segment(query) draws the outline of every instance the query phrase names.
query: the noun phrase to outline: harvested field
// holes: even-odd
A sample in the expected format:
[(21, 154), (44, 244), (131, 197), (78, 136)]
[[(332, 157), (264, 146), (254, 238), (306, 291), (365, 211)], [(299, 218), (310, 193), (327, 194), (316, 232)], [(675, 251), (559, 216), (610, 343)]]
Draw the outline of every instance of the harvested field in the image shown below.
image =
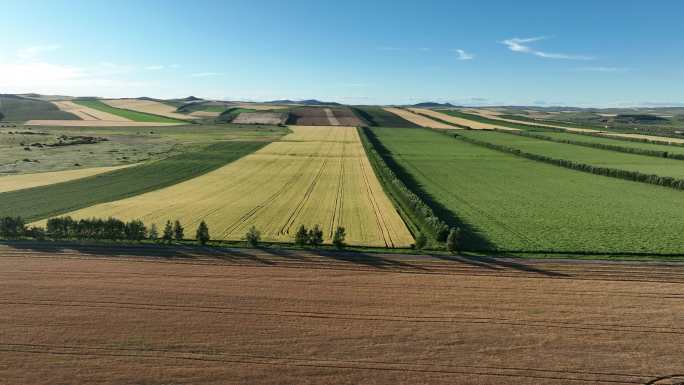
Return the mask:
[(191, 116), (199, 118), (211, 118), (218, 117), (221, 113), (222, 112), (214, 111), (195, 111), (188, 114)]
[(358, 106), (356, 107), (352, 107), (358, 115), (367, 121), (367, 125), (383, 127), (406, 127), (410, 128), (421, 127), (407, 120), (401, 118), (393, 113), (387, 111), (380, 107), (370, 106)]
[(395, 114), (401, 118), (405, 120), (409, 121), (421, 127), (435, 128), (444, 129), (455, 129), (459, 128), (440, 122), (434, 120), (407, 110), (398, 108), (383, 108), (387, 111)]
[(265, 112), (241, 112), (237, 117), (232, 120), (232, 123), (237, 124), (258, 124), (273, 125), (284, 124), (287, 119), (288, 115), (287, 113)]
[(102, 102), (113, 107), (118, 108), (125, 109), (158, 115), (176, 119), (184, 120), (188, 120), (188, 115), (176, 113), (176, 107), (152, 100), (140, 99), (111, 99), (109, 100), (102, 100)]
[(245, 384), (256, 385), (295, 384), (385, 384), (572, 385), (645, 384), (658, 377), (684, 372), (684, 332), (680, 321), (684, 316), (684, 269), (681, 265), (545, 262), (465, 257), (435, 257), (341, 254), (322, 255), (284, 250), (276, 252), (244, 250), (203, 254), (186, 249), (74, 247), (29, 244), (0, 248), (0, 324), (0, 364), (6, 384)]
[(23, 125), (32, 126), (48, 126), (71, 127), (159, 127), (183, 125), (187, 123), (172, 123), (150, 122), (139, 122), (127, 120), (123, 121), (93, 120), (30, 120)]
[(303, 107), (290, 110), (290, 117), (288, 120), (291, 124), (309, 126), (321, 126), (328, 125), (337, 126), (341, 125), (348, 126), (362, 126), (363, 124), (349, 108), (345, 107)]
[(461, 126), (466, 126), (472, 129), (483, 130), (504, 129), (502, 130), (518, 130), (518, 129), (484, 123), (466, 119), (460, 117), (454, 116), (436, 111), (428, 109), (420, 108), (410, 108), (411, 111), (420, 114), (425, 115), (441, 120)]
[(281, 109), (285, 109), (289, 108), (288, 106), (278, 105), (265, 104), (255, 103), (237, 103), (239, 104), (234, 104), (230, 107), (235, 107), (260, 111), (272, 110)]
[(233, 163), (197, 178), (157, 191), (118, 201), (96, 205), (68, 214), (78, 218), (101, 217), (112, 216), (123, 219), (139, 218), (149, 225), (155, 222), (160, 229), (168, 219), (180, 219), (191, 235), (200, 221), (205, 220), (214, 239), (240, 240), (251, 226), (257, 226), (265, 241), (292, 241), (299, 226), (303, 224), (310, 227), (317, 223), (322, 226), (325, 241), (329, 243), (336, 226), (345, 226), (348, 244), (370, 246), (405, 247), (414, 242), (412, 237), (380, 185), (366, 156), (356, 129), (352, 127), (304, 127), (292, 126), (293, 133)]
[(85, 106), (69, 101), (55, 101), (54, 104), (61, 110), (75, 115), (85, 121), (129, 122), (130, 120), (120, 116)]
[(79, 169), (63, 171), (50, 172), (16, 175), (0, 176), (0, 193), (5, 192), (47, 185), (64, 182), (96, 175), (132, 166), (133, 165), (122, 165), (124, 166), (101, 167)]

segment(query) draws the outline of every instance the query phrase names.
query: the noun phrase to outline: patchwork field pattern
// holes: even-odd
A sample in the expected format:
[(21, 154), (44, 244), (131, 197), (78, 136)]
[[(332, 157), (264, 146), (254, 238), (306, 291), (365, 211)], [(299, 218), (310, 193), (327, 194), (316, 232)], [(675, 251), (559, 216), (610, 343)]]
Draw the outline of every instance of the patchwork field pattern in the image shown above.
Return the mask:
[(402, 119), (413, 123), (418, 126), (423, 127), (443, 129), (456, 129), (458, 128), (429, 118), (419, 114), (414, 113), (405, 109), (388, 107), (383, 109), (398, 116)]
[(518, 130), (513, 128), (474, 121), (475, 120), (470, 120), (429, 109), (421, 108), (410, 108), (411, 111), (420, 114), (425, 115), (444, 121), (455, 124), (459, 126), (465, 126), (473, 129), (482, 130), (504, 129), (513, 130)]
[(124, 166), (100, 167), (88, 168), (71, 170), (17, 175), (0, 176), (0, 193), (5, 192), (47, 185), (74, 180), (104, 173), (132, 166), (133, 165), (122, 165)]
[(187, 120), (189, 115), (187, 115), (176, 113), (176, 107), (152, 100), (142, 99), (111, 99), (109, 100), (102, 100), (102, 102), (113, 107), (118, 108), (125, 109), (169, 117), (174, 119)]
[(73, 101), (55, 101), (54, 103), (60, 110), (71, 113), (77, 116), (82, 120), (91, 121), (131, 121), (129, 119), (93, 108), (72, 102)]
[(241, 112), (237, 117), (232, 120), (232, 123), (237, 124), (255, 124), (276, 125), (285, 123), (287, 119), (288, 115), (287, 113), (267, 112)]
[(90, 207), (68, 214), (78, 218), (114, 216), (123, 219), (140, 219), (149, 225), (155, 223), (159, 228), (169, 219), (178, 219), (187, 226), (188, 234), (193, 234), (200, 221), (206, 220), (213, 239), (240, 240), (251, 226), (258, 227), (265, 241), (292, 241), (299, 226), (303, 224), (309, 227), (318, 224), (322, 226), (325, 241), (330, 242), (334, 229), (338, 226), (346, 227), (348, 244), (369, 246), (406, 247), (413, 242), (412, 236), (380, 185), (366, 156), (356, 129), (352, 127), (302, 127), (292, 126), (293, 133), (240, 160), (197, 178), (163, 189), (131, 198)]
[(681, 219), (684, 215), (683, 192), (673, 189), (580, 172), (518, 157), (467, 143), (444, 134), (422, 129), (372, 128), (377, 137), (390, 152), (392, 157), (441, 208), (440, 213), (453, 225), (461, 226), (465, 230), (463, 248), (515, 251), (585, 253), (656, 253), (677, 254), (684, 253), (684, 245), (681, 241)]
[(321, 126), (325, 125), (338, 126), (361, 126), (363, 124), (353, 112), (348, 107), (303, 107), (290, 110), (290, 117), (288, 120), (291, 124), (309, 126)]

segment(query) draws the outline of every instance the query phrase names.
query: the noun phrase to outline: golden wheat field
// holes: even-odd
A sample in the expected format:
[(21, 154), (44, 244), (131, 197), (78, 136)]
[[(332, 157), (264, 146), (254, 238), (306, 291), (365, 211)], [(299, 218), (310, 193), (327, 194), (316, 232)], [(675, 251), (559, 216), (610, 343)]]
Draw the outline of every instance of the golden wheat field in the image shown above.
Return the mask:
[(55, 104), (60, 110), (74, 114), (84, 121), (101, 121), (124, 122), (131, 121), (123, 117), (88, 107), (69, 101), (54, 101), (53, 104)]
[(481, 129), (486, 130), (499, 129), (519, 131), (518, 129), (511, 128), (490, 124), (480, 122), (472, 120), (462, 118), (450, 115), (432, 110), (428, 109), (420, 108), (410, 108), (410, 110), (418, 114), (428, 115), (428, 116), (461, 126), (465, 126), (469, 127), (473, 129)]
[(126, 109), (136, 111), (158, 115), (176, 119), (187, 120), (192, 117), (184, 114), (176, 113), (176, 107), (152, 100), (132, 99), (109, 99), (107, 100), (102, 100), (102, 102), (116, 108)]
[(16, 175), (0, 176), (0, 193), (36, 187), (58, 183), (87, 177), (115, 170), (132, 166), (133, 165), (124, 165), (122, 166), (98, 167), (61, 171), (37, 173)]
[(443, 129), (453, 129), (457, 128), (434, 120), (424, 116), (412, 112), (404, 109), (387, 107), (383, 109), (394, 114), (406, 120), (423, 127)]
[(213, 239), (240, 240), (252, 225), (262, 232), (262, 239), (268, 241), (291, 241), (300, 224), (322, 226), (325, 242), (330, 242), (334, 229), (338, 226), (346, 227), (347, 243), (355, 245), (393, 247), (405, 247), (413, 243), (413, 238), (381, 187), (366, 156), (355, 127), (339, 127), (291, 126), (292, 133), (252, 154), (210, 173), (170, 187), (123, 200), (97, 205), (70, 213), (74, 218), (105, 217), (111, 216), (127, 220), (139, 218), (148, 225), (155, 224), (161, 228), (166, 221), (178, 218), (186, 227), (186, 236), (191, 237), (200, 221), (205, 220), (208, 225)]

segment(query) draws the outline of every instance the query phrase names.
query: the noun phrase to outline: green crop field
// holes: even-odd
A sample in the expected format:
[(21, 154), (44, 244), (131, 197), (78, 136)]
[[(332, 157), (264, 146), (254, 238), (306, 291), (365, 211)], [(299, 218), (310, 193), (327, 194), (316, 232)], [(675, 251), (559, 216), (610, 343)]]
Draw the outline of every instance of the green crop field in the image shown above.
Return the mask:
[(534, 161), (467, 143), (444, 134), (424, 129), (384, 128), (371, 128), (373, 132), (403, 169), (409, 185), (422, 190), (439, 214), (451, 225), (460, 225), (464, 231), (463, 247), (469, 249), (494, 249), (510, 251), (588, 253), (684, 253), (681, 231), (681, 223), (684, 216), (683, 191), (589, 174)]
[(560, 140), (569, 140), (592, 144), (594, 143), (642, 150), (667, 152), (674, 154), (684, 155), (684, 146), (680, 146), (645, 142), (638, 142), (620, 139), (619, 137), (602, 137), (578, 134), (569, 132), (550, 132), (537, 133), (535, 134)]
[(368, 122), (371, 126), (390, 127), (396, 127), (417, 128), (419, 126), (379, 107), (356, 106), (351, 109), (360, 117)]
[(16, 122), (22, 122), (30, 120), (79, 120), (78, 117), (70, 113), (62, 111), (54, 104), (46, 101), (31, 99), (13, 95), (0, 95), (0, 114), (3, 116), (0, 120)]
[(531, 131), (548, 131), (544, 127), (538, 126), (533, 126), (532, 124), (516, 123), (487, 118), (479, 115), (464, 113), (459, 111), (453, 110), (436, 110), (436, 111), (453, 116), (474, 121), (505, 127), (514, 128), (522, 130)]
[(140, 122), (172, 123), (187, 123), (187, 122), (162, 116), (124, 109), (116, 108), (108, 105), (98, 100), (92, 99), (77, 99), (73, 102), (90, 108), (91, 108), (116, 115), (133, 121)]
[(173, 185), (216, 169), (264, 146), (268, 142), (219, 142), (161, 160), (147, 163), (141, 165), (94, 176), (56, 184), (4, 193), (0, 193), (0, 216), (20, 216), (31, 221), (61, 214), (96, 204), (125, 198)]
[(593, 166), (640, 172), (646, 174), (652, 174), (665, 177), (684, 179), (684, 163), (680, 160), (625, 153), (556, 142), (499, 132), (470, 130), (459, 132), (459, 135), (499, 145), (508, 146), (529, 153), (548, 156), (552, 158), (569, 160), (575, 162), (588, 164)]

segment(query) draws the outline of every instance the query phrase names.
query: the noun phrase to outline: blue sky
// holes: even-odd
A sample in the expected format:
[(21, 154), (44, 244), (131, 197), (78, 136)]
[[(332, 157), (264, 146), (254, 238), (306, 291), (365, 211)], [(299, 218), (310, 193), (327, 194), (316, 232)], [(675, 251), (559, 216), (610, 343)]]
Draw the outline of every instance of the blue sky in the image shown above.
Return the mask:
[(397, 1), (170, 1), (0, 1), (4, 35), (0, 60), (0, 92), (33, 92), (74, 95), (179, 97), (191, 95), (210, 98), (255, 100), (315, 98), (353, 104), (408, 103), (430, 100), (469, 104), (617, 106), (659, 104), (684, 105), (684, 2), (676, 0), (646, 1)]

